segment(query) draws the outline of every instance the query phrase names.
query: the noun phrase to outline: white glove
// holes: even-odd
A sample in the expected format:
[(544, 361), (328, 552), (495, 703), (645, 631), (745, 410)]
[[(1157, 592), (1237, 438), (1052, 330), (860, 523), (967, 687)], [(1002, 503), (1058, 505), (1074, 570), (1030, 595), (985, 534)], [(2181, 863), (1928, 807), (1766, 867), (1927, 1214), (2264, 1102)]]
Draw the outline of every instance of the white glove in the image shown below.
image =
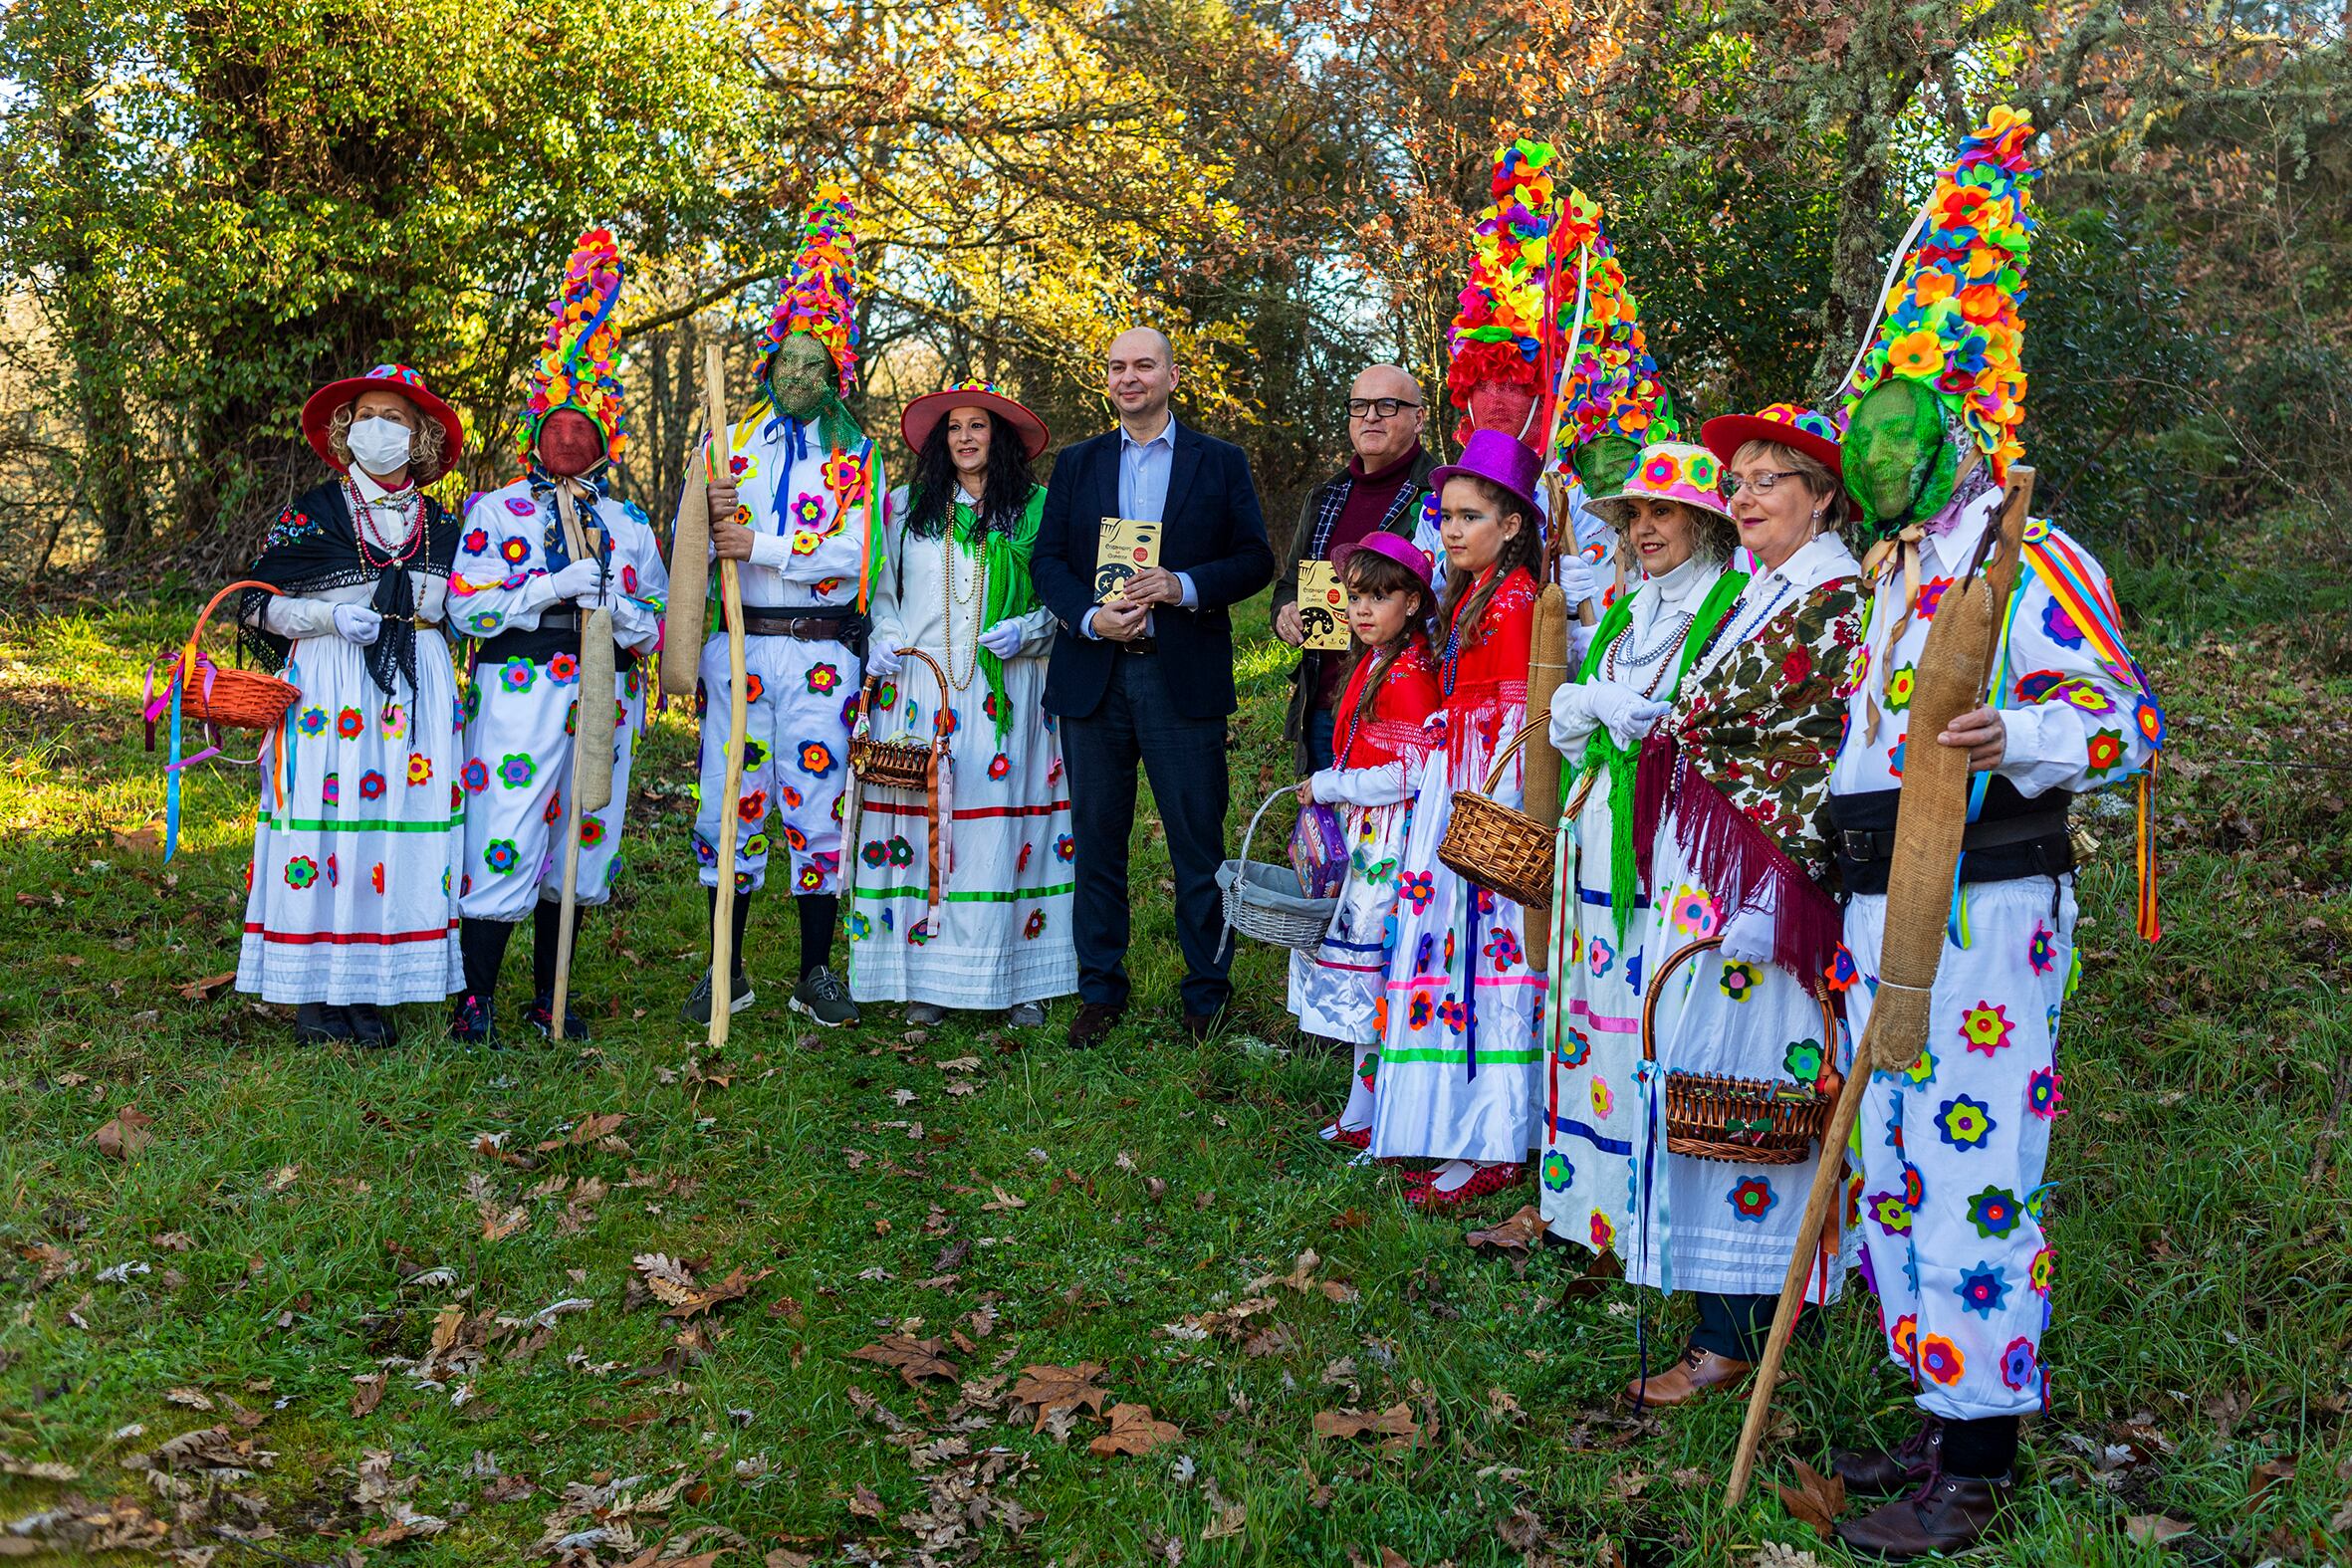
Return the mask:
[(1575, 683), (1558, 687), (1551, 696), (1547, 731), (1552, 748), (1564, 755), (1580, 754), (1586, 739), (1599, 722), (1591, 709), (1591, 695), (1597, 688), (1593, 683)]
[(980, 634), (977, 645), (1002, 659), (1012, 657), (1023, 640), (1023, 629), (1019, 619), (1007, 618), (995, 623)]
[(1623, 687), (1605, 683), (1591, 683), (1587, 685), (1589, 710), (1621, 748), (1630, 748), (1643, 739), (1669, 711), (1669, 705), (1648, 700)]
[(1579, 554), (1567, 554), (1559, 562), (1558, 581), (1570, 609), (1590, 598), (1597, 603), (1600, 590), (1597, 577), (1590, 564)]
[(1772, 956), (1775, 923), (1770, 913), (1748, 906), (1738, 911), (1726, 926), (1720, 951), (1725, 962), (1769, 962)]
[(349, 643), (361, 648), (373, 645), (380, 635), (382, 616), (371, 608), (356, 604), (336, 604), (332, 617), (336, 633)]
[(877, 637), (871, 641), (865, 660), (865, 674), (869, 677), (890, 677), (898, 674), (902, 666), (902, 660), (897, 650), (896, 639), (885, 639)]
[(606, 574), (598, 562), (592, 559), (574, 561), (547, 577), (555, 598), (589, 606), (601, 601)]

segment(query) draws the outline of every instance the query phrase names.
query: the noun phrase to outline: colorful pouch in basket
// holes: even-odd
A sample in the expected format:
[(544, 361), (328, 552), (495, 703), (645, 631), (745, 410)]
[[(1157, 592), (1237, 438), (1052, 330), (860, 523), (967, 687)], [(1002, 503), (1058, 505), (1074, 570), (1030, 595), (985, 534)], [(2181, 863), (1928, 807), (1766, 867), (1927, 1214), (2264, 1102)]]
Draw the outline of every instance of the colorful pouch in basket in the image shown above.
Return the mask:
[(1345, 838), (1334, 810), (1328, 804), (1314, 803), (1301, 810), (1289, 841), (1288, 856), (1299, 882), (1302, 895), (1309, 898), (1336, 898), (1344, 885), (1349, 859)]

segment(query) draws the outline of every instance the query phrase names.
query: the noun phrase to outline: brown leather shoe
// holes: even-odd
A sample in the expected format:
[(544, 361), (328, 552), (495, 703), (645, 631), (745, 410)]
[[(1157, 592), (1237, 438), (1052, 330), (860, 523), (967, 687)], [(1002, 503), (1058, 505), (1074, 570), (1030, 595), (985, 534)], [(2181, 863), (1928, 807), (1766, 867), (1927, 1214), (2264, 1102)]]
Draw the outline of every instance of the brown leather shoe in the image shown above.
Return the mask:
[(1104, 1039), (1123, 1017), (1125, 1009), (1123, 1006), (1082, 1002), (1067, 1031), (1066, 1043), (1073, 1048), (1090, 1048)]
[(1676, 1364), (1643, 1380), (1638, 1378), (1627, 1385), (1622, 1394), (1626, 1401), (1645, 1407), (1676, 1407), (1695, 1401), (1715, 1390), (1735, 1384), (1751, 1373), (1754, 1364), (1688, 1345)]
[(1928, 1415), (1918, 1430), (1891, 1448), (1873, 1451), (1838, 1451), (1831, 1456), (1831, 1470), (1853, 1494), (1873, 1496), (1895, 1496), (1915, 1490), (1939, 1469), (1944, 1436), (1942, 1419)]
[(1992, 1531), (2013, 1488), (2009, 1476), (1988, 1479), (1936, 1474), (1910, 1495), (1886, 1503), (1866, 1515), (1834, 1525), (1835, 1535), (1848, 1547), (1899, 1562), (1940, 1552), (1953, 1553), (1973, 1546)]
[(1205, 1041), (1211, 1036), (1223, 1016), (1223, 1011), (1202, 1013), (1185, 1010), (1181, 1021), (1186, 1032), (1194, 1041)]

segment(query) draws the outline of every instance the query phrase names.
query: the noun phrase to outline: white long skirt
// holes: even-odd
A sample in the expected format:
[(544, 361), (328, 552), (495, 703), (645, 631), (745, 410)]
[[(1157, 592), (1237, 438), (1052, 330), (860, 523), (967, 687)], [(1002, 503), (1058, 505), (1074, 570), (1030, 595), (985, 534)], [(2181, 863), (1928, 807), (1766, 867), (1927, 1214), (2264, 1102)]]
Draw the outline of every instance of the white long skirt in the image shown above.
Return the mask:
[(387, 699), (367, 676), (362, 650), (331, 635), (297, 641), (282, 676), (302, 691), (288, 718), (285, 788), (264, 773), (236, 987), (277, 1004), (384, 1005), (443, 1000), (463, 985), (453, 867), (463, 848), (460, 724), (448, 647), (437, 629), (420, 627), (416, 634), (416, 691)]

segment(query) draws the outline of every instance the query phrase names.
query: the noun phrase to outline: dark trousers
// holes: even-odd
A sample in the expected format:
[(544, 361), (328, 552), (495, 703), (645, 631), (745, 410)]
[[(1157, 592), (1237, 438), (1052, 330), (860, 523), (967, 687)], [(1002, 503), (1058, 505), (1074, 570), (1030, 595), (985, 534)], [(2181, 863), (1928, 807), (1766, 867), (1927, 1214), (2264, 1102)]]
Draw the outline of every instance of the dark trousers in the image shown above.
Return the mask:
[(1334, 766), (1335, 711), (1328, 709), (1310, 709), (1304, 715), (1302, 726), (1302, 742), (1307, 755), (1309, 772), (1325, 771)]
[[(1693, 1293), (1699, 1317), (1688, 1343), (1734, 1360), (1753, 1362), (1761, 1358), (1768, 1334), (1777, 1300), (1776, 1295), (1738, 1295), (1707, 1292)], [(1819, 1309), (1808, 1306), (1796, 1325), (1796, 1337), (1809, 1343), (1821, 1332)]]
[(1181, 992), (1186, 1012), (1209, 1015), (1223, 1008), (1230, 995), (1221, 898), (1214, 878), (1224, 854), (1229, 789), (1225, 719), (1184, 719), (1168, 700), (1168, 682), (1182, 678), (1159, 655), (1119, 652), (1102, 703), (1087, 717), (1061, 719), (1060, 732), (1069, 784), (1075, 843), (1074, 934), (1081, 1002), (1124, 1007), (1130, 990), (1124, 962), (1130, 934), (1129, 847), (1135, 821), (1138, 763), (1148, 778), (1165, 833), (1175, 886), (1174, 919), (1187, 974)]

